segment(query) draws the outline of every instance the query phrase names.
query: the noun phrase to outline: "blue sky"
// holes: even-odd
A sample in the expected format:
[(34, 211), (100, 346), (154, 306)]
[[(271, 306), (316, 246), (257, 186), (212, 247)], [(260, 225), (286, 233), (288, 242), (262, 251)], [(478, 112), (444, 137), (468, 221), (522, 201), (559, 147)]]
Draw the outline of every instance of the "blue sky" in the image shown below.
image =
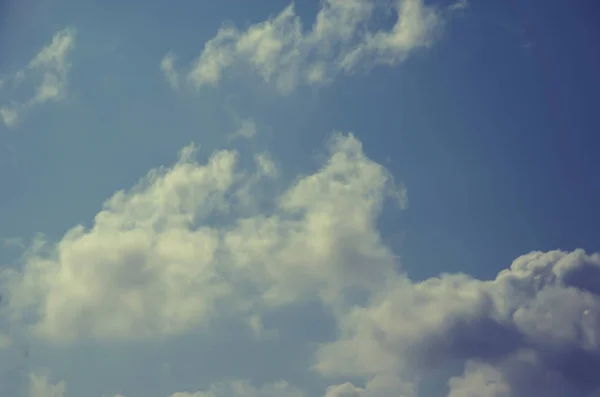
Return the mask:
[(127, 396), (445, 396), (599, 395), (600, 384), (585, 375), (593, 363), (600, 363), (599, 239), (600, 189), (595, 182), (598, 169), (600, 66), (598, 7), (591, 1), (516, 2), (384, 0), (273, 1), (167, 2), (33, 1), (6, 1), (0, 7), (0, 222), (3, 301), (0, 386), (8, 393), (32, 397)]

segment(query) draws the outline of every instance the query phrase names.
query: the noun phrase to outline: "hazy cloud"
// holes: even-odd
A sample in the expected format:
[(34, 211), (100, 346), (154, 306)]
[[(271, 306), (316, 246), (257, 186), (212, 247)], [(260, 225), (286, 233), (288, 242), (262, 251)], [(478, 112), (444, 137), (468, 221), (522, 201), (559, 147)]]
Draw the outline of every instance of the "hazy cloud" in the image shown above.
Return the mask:
[(179, 90), (179, 75), (175, 68), (175, 64), (176, 58), (174, 54), (170, 53), (163, 58), (160, 64), (160, 68), (170, 86), (175, 90)]
[(20, 87), (24, 81), (31, 82), (34, 86), (34, 94), (24, 101), (15, 101), (8, 97), (0, 107), (0, 116), (7, 127), (14, 127), (23, 113), (34, 107), (50, 101), (58, 101), (64, 99), (67, 94), (68, 74), (71, 66), (68, 57), (75, 44), (76, 29), (70, 27), (57, 32), (53, 37), (51, 42), (40, 50), (26, 66), (11, 75), (5, 77), (5, 81), (12, 83), (12, 89), (6, 89), (3, 96), (5, 98), (15, 89)]

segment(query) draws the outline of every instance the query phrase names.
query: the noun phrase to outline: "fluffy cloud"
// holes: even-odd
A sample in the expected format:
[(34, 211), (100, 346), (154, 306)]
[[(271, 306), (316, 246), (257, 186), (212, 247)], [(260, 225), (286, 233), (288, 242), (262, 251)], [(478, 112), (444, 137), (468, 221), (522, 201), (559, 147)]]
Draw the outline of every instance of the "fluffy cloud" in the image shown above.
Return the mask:
[[(320, 169), (299, 179), (270, 200), (261, 193), (277, 186), (278, 169), (266, 153), (254, 156), (255, 166), (251, 171), (241, 169), (238, 152), (217, 150), (204, 165), (195, 161), (195, 146), (185, 147), (174, 165), (153, 170), (131, 190), (117, 192), (96, 216), (91, 227), (75, 226), (57, 243), (39, 241), (25, 255), (22, 269), (3, 272), (11, 313), (33, 319), (31, 325), (39, 338), (62, 342), (86, 339), (116, 340), (147, 339), (176, 336), (227, 317), (248, 318), (248, 331), (261, 335), (261, 317), (269, 311), (308, 301), (319, 301), (336, 320), (338, 337), (318, 347), (313, 370), (333, 384), (322, 391), (325, 397), (418, 396), (422, 382), (447, 381), (449, 397), (484, 396), (524, 397), (533, 395), (597, 397), (600, 393), (597, 369), (600, 365), (600, 255), (576, 251), (534, 252), (520, 257), (492, 280), (478, 280), (463, 274), (445, 274), (416, 283), (400, 272), (394, 255), (381, 243), (376, 224), (385, 197), (403, 197), (385, 168), (364, 156), (361, 144), (353, 135), (336, 135), (328, 144), (329, 157)], [(302, 396), (301, 392), (283, 381), (258, 388), (243, 380), (215, 384), (204, 391), (177, 393), (173, 396)]]
[[(370, 0), (323, 0), (314, 25), (304, 32), (301, 20), (291, 4), (275, 17), (251, 26), (244, 32), (230, 26), (223, 26), (214, 37), (206, 43), (202, 52), (188, 71), (184, 71), (185, 77), (195, 88), (218, 84), (226, 70), (237, 65), (250, 65), (266, 82), (273, 83), (282, 93), (289, 93), (299, 84), (319, 85), (328, 83), (340, 73), (350, 74), (361, 69), (366, 69), (381, 64), (394, 65), (400, 63), (415, 50), (428, 46), (434, 41), (442, 23), (442, 13), (435, 6), (426, 6), (422, 0), (395, 0), (392, 7), (397, 20), (390, 29), (372, 29), (375, 13), (381, 9), (387, 9), (388, 5)], [(174, 79), (172, 58), (169, 54), (162, 62), (162, 68), (170, 82)]]
[(458, 364), (466, 364), (465, 375), (449, 380), (450, 396), (528, 396), (535, 395), (558, 396), (596, 396), (600, 391), (597, 369), (600, 365), (600, 254), (586, 255), (583, 251), (567, 252), (556, 251), (547, 253), (534, 252), (519, 258), (506, 270), (490, 281), (475, 280), (465, 275), (444, 275), (415, 284), (400, 276), (395, 284), (374, 297), (369, 306), (358, 307), (344, 315), (340, 323), (340, 340), (321, 346), (316, 367), (322, 373), (372, 377), (381, 374), (396, 374), (399, 378), (425, 380), (436, 370)]
[(24, 68), (3, 79), (5, 86), (11, 86), (6, 90), (12, 92), (25, 83), (31, 82), (35, 86), (34, 93), (27, 99), (23, 101), (16, 101), (10, 100), (0, 107), (0, 116), (5, 124), (10, 127), (16, 125), (22, 113), (35, 106), (51, 101), (58, 101), (64, 98), (67, 92), (68, 73), (70, 69), (70, 63), (67, 58), (74, 47), (76, 32), (75, 28), (66, 28), (56, 33), (49, 44), (40, 50)]
[(90, 228), (75, 226), (57, 243), (40, 241), (26, 256), (22, 270), (5, 272), (9, 306), (15, 315), (33, 313), (36, 317), (34, 328), (41, 337), (63, 341), (84, 338), (113, 339), (147, 338), (180, 334), (192, 328), (205, 325), (213, 317), (260, 312), (266, 308), (317, 298), (329, 304), (341, 305), (355, 293), (375, 289), (395, 271), (391, 252), (381, 245), (375, 225), (385, 195), (396, 191), (385, 168), (364, 157), (360, 142), (352, 136), (337, 135), (329, 144), (330, 158), (320, 170), (299, 180), (267, 205), (272, 209), (267, 213), (255, 213), (262, 198), (261, 189), (277, 175), (276, 167), (266, 154), (255, 156), (256, 170), (247, 173), (237, 167), (238, 155), (235, 151), (218, 151), (202, 166), (194, 160), (194, 146), (185, 147), (173, 167), (153, 170), (131, 190), (118, 192), (106, 202)]

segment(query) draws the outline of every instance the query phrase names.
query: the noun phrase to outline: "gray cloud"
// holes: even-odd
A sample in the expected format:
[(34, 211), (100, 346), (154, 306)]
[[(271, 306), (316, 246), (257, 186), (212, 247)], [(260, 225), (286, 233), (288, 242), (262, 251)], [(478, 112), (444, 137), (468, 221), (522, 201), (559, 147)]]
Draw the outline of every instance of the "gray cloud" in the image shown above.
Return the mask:
[[(341, 320), (343, 337), (338, 341), (323, 346), (319, 352), (317, 369), (325, 373), (333, 373), (342, 368), (346, 374), (370, 376), (379, 372), (393, 371), (400, 377), (426, 379), (432, 371), (452, 365), (467, 364), (464, 376), (450, 379), (450, 396), (490, 395), (497, 396), (566, 395), (591, 396), (600, 391), (600, 379), (596, 370), (600, 367), (600, 299), (594, 279), (600, 272), (600, 255), (588, 255), (579, 250), (570, 253), (557, 251), (546, 253), (532, 253), (516, 259), (510, 268), (502, 272), (492, 281), (475, 280), (465, 275), (445, 275), (417, 283), (401, 278), (367, 307), (356, 309)], [(348, 350), (351, 345), (363, 345), (371, 348)]]

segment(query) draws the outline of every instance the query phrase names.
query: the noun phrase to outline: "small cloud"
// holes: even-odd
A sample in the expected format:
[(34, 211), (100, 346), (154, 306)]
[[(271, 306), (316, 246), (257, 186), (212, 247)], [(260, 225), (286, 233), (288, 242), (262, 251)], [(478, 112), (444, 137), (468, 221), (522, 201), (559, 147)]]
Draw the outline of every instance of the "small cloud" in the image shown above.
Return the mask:
[(229, 140), (233, 140), (237, 138), (244, 138), (249, 139), (255, 136), (257, 132), (257, 126), (255, 122), (251, 117), (247, 119), (243, 119), (238, 122), (239, 126), (238, 128), (234, 133), (230, 135)]
[(16, 125), (18, 120), (19, 114), (19, 113), (16, 107), (11, 108), (5, 107), (1, 107), (0, 110), (0, 116), (7, 127), (12, 127)]
[(459, 0), (449, 6), (449, 10), (452, 11), (464, 10), (468, 8), (469, 7), (469, 3), (468, 0)]
[(68, 73), (71, 66), (68, 56), (74, 47), (76, 33), (76, 29), (70, 27), (57, 32), (50, 43), (41, 49), (26, 66), (9, 76), (5, 77), (3, 81), (12, 81), (12, 89), (17, 89), (25, 80), (31, 80), (36, 86), (34, 95), (23, 102), (12, 102), (10, 106), (5, 105), (0, 108), (0, 115), (5, 125), (12, 128), (16, 125), (22, 113), (36, 106), (51, 101), (59, 101), (65, 98), (67, 94)]
[(176, 57), (173, 53), (169, 53), (164, 56), (160, 64), (160, 69), (163, 73), (167, 81), (171, 87), (175, 90), (179, 90), (179, 73), (176, 71), (175, 66)]
[(29, 376), (29, 397), (65, 397), (66, 385), (64, 381), (56, 383), (51, 382), (48, 375), (44, 375), (32, 373)]
[(275, 164), (267, 153), (262, 153), (255, 156), (255, 161), (257, 165), (260, 174), (272, 178), (277, 176), (278, 172), (277, 168)]
[(0, 351), (8, 348), (12, 346), (12, 339), (7, 335), (3, 333), (0, 333)]
[(55, 34), (50, 44), (42, 49), (29, 63), (28, 68), (43, 74), (42, 82), (38, 87), (37, 93), (30, 103), (43, 103), (49, 100), (60, 100), (66, 95), (67, 75), (70, 69), (70, 63), (66, 58), (74, 46), (76, 31), (74, 28), (66, 28)]
[(22, 238), (16, 237), (8, 237), (2, 239), (2, 244), (6, 247), (13, 247), (22, 249), (26, 248)]

